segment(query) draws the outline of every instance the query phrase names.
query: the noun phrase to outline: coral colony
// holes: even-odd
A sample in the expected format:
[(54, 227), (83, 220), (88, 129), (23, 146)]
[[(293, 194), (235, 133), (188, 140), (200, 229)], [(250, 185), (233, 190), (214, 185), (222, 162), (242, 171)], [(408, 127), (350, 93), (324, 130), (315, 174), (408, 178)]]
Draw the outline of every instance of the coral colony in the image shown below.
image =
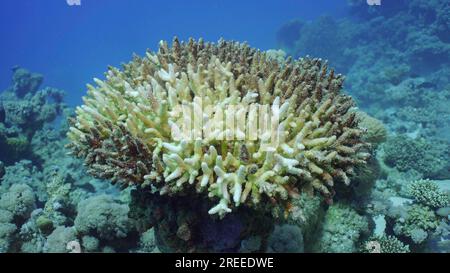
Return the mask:
[[(348, 16), (337, 19), (325, 16), (306, 22), (298, 20), (287, 22), (277, 33), (278, 49), (262, 51), (238, 42), (222, 40), (214, 43), (197, 40), (161, 42), (155, 52), (149, 51), (142, 57), (135, 56), (120, 68), (110, 67), (103, 78), (88, 86), (82, 105), (74, 109), (65, 104), (65, 92), (42, 85), (44, 76), (17, 66), (12, 69), (11, 85), (0, 93), (0, 253), (9, 252), (129, 252), (133, 253), (204, 252), (276, 253), (291, 252), (369, 252), (373, 253), (450, 252), (450, 109), (450, 34), (450, 2), (445, 0), (425, 1), (361, 1), (349, 0)], [(181, 266), (207, 266), (205, 260), (180, 260)], [(70, 0), (67, 4), (77, 6), (82, 1)], [(331, 66), (347, 77), (335, 73)]]
[[(182, 44), (175, 37), (170, 48), (166, 42), (161, 42), (158, 52), (148, 52), (145, 58), (136, 57), (121, 70), (110, 67), (105, 81), (95, 80), (96, 86), (90, 86), (83, 105), (76, 110), (77, 115), (68, 134), (71, 141), (70, 147), (75, 155), (83, 158), (93, 175), (119, 183), (148, 185), (162, 195), (174, 196), (195, 188), (195, 194), (206, 195), (216, 203), (208, 213), (223, 216), (241, 205), (258, 208), (262, 202), (287, 207), (293, 197), (303, 192), (308, 193), (318, 192), (327, 198), (332, 198), (334, 183), (342, 183), (348, 185), (357, 165), (364, 164), (369, 155), (354, 113), (350, 111), (353, 103), (350, 97), (340, 93), (344, 77), (327, 68), (327, 63), (319, 59), (306, 58), (295, 61), (289, 59), (278, 62), (262, 52), (240, 43), (221, 40), (217, 44), (191, 40)], [(258, 105), (270, 105), (272, 118), (259, 118), (260, 123), (269, 123), (270, 131), (240, 126), (257, 124), (255, 111), (249, 110)], [(207, 129), (209, 133), (179, 128), (184, 124)], [(253, 140), (249, 134), (256, 130), (260, 136)], [(277, 135), (277, 145), (273, 145), (273, 135)], [(201, 110), (209, 107), (209, 115)], [(181, 132), (193, 133), (191, 137)], [(173, 136), (174, 131), (178, 135), (176, 140)], [(239, 107), (238, 112), (229, 111)]]

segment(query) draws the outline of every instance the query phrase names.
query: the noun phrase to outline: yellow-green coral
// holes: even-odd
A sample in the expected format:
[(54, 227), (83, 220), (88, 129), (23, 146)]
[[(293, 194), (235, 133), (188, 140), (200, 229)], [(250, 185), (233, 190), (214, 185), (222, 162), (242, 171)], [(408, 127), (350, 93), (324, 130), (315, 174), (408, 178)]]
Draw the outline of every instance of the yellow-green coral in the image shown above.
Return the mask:
[[(348, 185), (355, 165), (364, 164), (368, 156), (355, 115), (349, 111), (353, 104), (352, 98), (340, 93), (344, 78), (332, 70), (328, 71), (327, 63), (320, 59), (276, 60), (268, 57), (266, 53), (237, 42), (220, 41), (216, 44), (190, 40), (186, 43), (181, 43), (175, 38), (170, 48), (166, 42), (161, 42), (158, 52), (148, 52), (144, 58), (136, 57), (121, 70), (111, 67), (106, 74), (106, 80), (95, 79), (97, 86), (88, 85), (88, 94), (84, 99), (84, 105), (77, 109), (77, 116), (68, 134), (73, 152), (76, 156), (84, 158), (92, 174), (118, 183), (151, 185), (155, 192), (171, 195), (206, 192), (211, 200), (218, 203), (208, 213), (222, 216), (241, 204), (256, 206), (263, 204), (274, 204), (287, 205), (289, 200), (299, 191), (311, 193), (317, 191), (329, 198), (333, 195), (332, 187), (335, 181), (341, 181)], [(249, 106), (255, 104), (277, 106), (279, 110), (279, 123), (276, 132), (282, 132), (278, 146), (264, 151), (265, 140), (231, 140), (203, 137), (190, 140), (175, 138), (172, 133), (181, 119), (186, 119), (192, 124), (192, 114), (180, 115), (178, 106), (193, 103), (194, 111), (211, 106), (222, 108), (233, 105)], [(250, 120), (250, 115), (245, 113), (241, 118)]]
[(387, 131), (382, 122), (377, 119), (372, 117), (365, 113), (361, 111), (357, 111), (356, 113), (359, 123), (359, 127), (366, 131), (362, 139), (367, 142), (376, 147), (377, 145), (386, 141), (387, 135)]
[(426, 206), (433, 208), (439, 208), (448, 206), (450, 202), (449, 197), (445, 192), (440, 189), (436, 183), (430, 180), (426, 179), (420, 179), (410, 183), (408, 187), (408, 193), (418, 202)]

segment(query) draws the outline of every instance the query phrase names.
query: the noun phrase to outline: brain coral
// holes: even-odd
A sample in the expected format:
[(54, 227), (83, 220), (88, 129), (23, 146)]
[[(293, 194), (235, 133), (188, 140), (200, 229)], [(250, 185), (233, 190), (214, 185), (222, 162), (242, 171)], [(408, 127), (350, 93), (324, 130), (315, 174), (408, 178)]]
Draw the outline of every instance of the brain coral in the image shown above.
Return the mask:
[[(156, 193), (172, 195), (205, 193), (214, 204), (208, 213), (222, 216), (241, 204), (253, 207), (270, 206), (288, 206), (290, 199), (299, 192), (319, 192), (328, 198), (333, 196), (333, 184), (338, 181), (348, 184), (355, 165), (364, 163), (368, 157), (355, 114), (348, 110), (354, 105), (351, 98), (340, 93), (344, 77), (327, 68), (327, 63), (319, 59), (304, 58), (293, 61), (289, 58), (281, 61), (268, 57), (266, 53), (240, 43), (221, 40), (217, 43), (190, 40), (180, 43), (176, 37), (171, 47), (161, 41), (158, 52), (147, 52), (146, 57), (136, 57), (121, 70), (111, 67), (106, 74), (106, 80), (94, 79), (97, 86), (88, 85), (88, 93), (84, 100), (84, 106), (78, 107), (68, 135), (73, 154), (84, 159), (93, 175), (126, 185), (135, 184), (150, 185)], [(194, 111), (211, 106), (222, 109), (232, 105), (248, 106), (255, 105), (270, 105), (273, 114), (276, 110), (280, 121), (275, 131), (280, 133), (279, 145), (266, 150), (262, 149), (268, 140), (264, 137), (253, 140), (220, 138), (220, 134), (187, 139), (174, 139), (173, 130), (182, 118), (192, 122), (193, 114), (180, 115), (177, 108), (192, 103)], [(252, 121), (247, 111), (238, 118)], [(210, 121), (202, 115), (203, 126)], [(223, 129), (223, 123), (216, 123), (217, 128)]]

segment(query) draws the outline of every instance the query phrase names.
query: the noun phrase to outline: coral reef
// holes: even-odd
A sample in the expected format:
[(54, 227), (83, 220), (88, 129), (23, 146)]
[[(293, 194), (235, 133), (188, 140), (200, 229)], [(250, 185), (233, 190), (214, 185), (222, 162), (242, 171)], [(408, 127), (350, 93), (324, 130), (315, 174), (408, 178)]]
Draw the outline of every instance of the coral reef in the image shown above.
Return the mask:
[(113, 240), (119, 238), (125, 238), (132, 228), (132, 224), (128, 216), (129, 209), (127, 205), (120, 204), (109, 195), (99, 195), (87, 199), (80, 202), (78, 206), (78, 213), (75, 219), (74, 223), (77, 233), (85, 235), (89, 235), (106, 240)]
[(337, 253), (345, 252), (349, 253), (357, 251), (358, 243), (363, 237), (369, 234), (369, 225), (368, 221), (365, 217), (360, 215), (353, 209), (349, 206), (344, 204), (338, 203), (329, 207), (324, 217), (324, 221), (314, 248), (314, 252)]
[(85, 253), (86, 252), (99, 252), (100, 240), (93, 236), (92, 236), (87, 235), (82, 237), (82, 247)]
[(324, 58), (336, 65), (336, 68), (340, 70), (351, 61), (345, 49), (350, 46), (352, 36), (355, 33), (350, 28), (340, 29), (345, 27), (343, 23), (339, 25), (331, 16), (322, 16), (313, 22), (305, 22), (298, 20), (291, 21), (282, 26), (278, 32), (277, 37), (281, 48), (294, 57), (298, 57), (306, 55), (313, 56), (319, 56)]
[(5, 174), (1, 180), (1, 184), (0, 193), (4, 193), (8, 191), (11, 186), (18, 184), (25, 184), (29, 186), (32, 190), (37, 199), (41, 202), (45, 202), (46, 198), (46, 189), (45, 184), (41, 183), (44, 179), (42, 172), (34, 165), (32, 161), (28, 160), (22, 160), (17, 162), (13, 165), (5, 168)]
[(71, 252), (71, 248), (68, 248), (68, 243), (77, 240), (75, 230), (73, 227), (69, 227), (59, 226), (48, 236), (45, 247), (45, 252), (54, 253), (64, 253)]
[(8, 251), (10, 247), (10, 244), (12, 244), (17, 227), (13, 222), (13, 213), (7, 210), (0, 209), (0, 253), (4, 253)]
[(4, 163), (9, 164), (24, 158), (33, 159), (34, 155), (30, 146), (35, 133), (43, 128), (44, 125), (49, 124), (68, 107), (63, 102), (63, 97), (64, 93), (60, 90), (47, 87), (41, 90), (38, 89), (43, 79), (41, 75), (31, 73), (22, 68), (14, 68), (13, 80), (12, 86), (0, 94), (0, 147), (2, 151), (0, 158)]
[(441, 190), (439, 188), (435, 182), (426, 179), (424, 180), (420, 179), (422, 180), (417, 180), (410, 183), (409, 188), (409, 194), (414, 197), (416, 201), (426, 206), (433, 208), (441, 208), (445, 207), (449, 205), (450, 201), (449, 195)]
[[(5, 161), (0, 163), (0, 252), (73, 252), (73, 248), (67, 246), (68, 242), (81, 244), (81, 251), (96, 252), (121, 250), (122, 245), (104, 239), (78, 233), (74, 226), (74, 222), (78, 214), (77, 207), (81, 200), (86, 200), (95, 193), (115, 196), (119, 190), (86, 175), (81, 161), (68, 156), (64, 146), (67, 142), (66, 136), (68, 128), (65, 118), (73, 113), (62, 101), (63, 92), (53, 89), (46, 88), (39, 90), (41, 76), (30, 73), (24, 69), (16, 68), (13, 78), (13, 85), (0, 95), (0, 157)], [(133, 244), (137, 245), (137, 240), (130, 236), (131, 243), (126, 245), (129, 250)], [(101, 220), (102, 214), (94, 215), (97, 219), (91, 220), (95, 222)], [(126, 210), (121, 214), (127, 216)]]
[[(383, 236), (379, 237), (375, 237), (369, 238), (363, 246), (362, 252), (381, 253), (409, 253), (410, 251), (409, 246), (402, 243), (399, 239), (394, 236)], [(374, 243), (379, 245), (379, 249), (373, 249), (373, 243)]]
[[(220, 41), (216, 44), (192, 40), (182, 44), (175, 37), (172, 47), (161, 41), (158, 53), (148, 52), (145, 58), (136, 57), (121, 70), (110, 68), (104, 81), (96, 79), (97, 87), (89, 85), (88, 96), (84, 98), (85, 105), (77, 108), (77, 116), (68, 134), (73, 154), (84, 159), (92, 175), (131, 185), (135, 184), (150, 185), (161, 194), (182, 195), (190, 189), (203, 193), (217, 203), (208, 212), (222, 217), (241, 204), (258, 207), (271, 206), (275, 203), (287, 207), (291, 195), (297, 190), (320, 192), (328, 198), (333, 196), (332, 187), (336, 181), (349, 184), (355, 165), (364, 164), (369, 154), (365, 151), (355, 114), (348, 111), (353, 104), (350, 97), (339, 93), (343, 82), (343, 77), (332, 70), (328, 71), (328, 65), (320, 59), (303, 58), (296, 61), (285, 60), (281, 63), (268, 57), (265, 53), (236, 42)], [(214, 133), (200, 139), (177, 140), (169, 128), (179, 129), (179, 123), (187, 117), (178, 112), (180, 104), (192, 104), (194, 111), (210, 106), (225, 107), (238, 104), (246, 107), (255, 103), (279, 108), (279, 126), (273, 130), (281, 133), (280, 144), (265, 151), (266, 141), (225, 140), (221, 128), (210, 128)], [(238, 135), (246, 132), (237, 130)]]
[(274, 231), (269, 238), (268, 244), (268, 248), (267, 252), (272, 253), (303, 253), (304, 251), (303, 237), (302, 230), (298, 226), (294, 225), (284, 225), (280, 226), (276, 226)]
[(441, 219), (438, 226), (435, 231), (431, 234), (430, 234), (426, 243), (426, 247), (424, 251), (434, 253), (448, 253), (450, 248), (450, 226), (448, 221), (442, 220)]
[(2, 179), (5, 174), (5, 167), (3, 162), (1, 160), (0, 163), (0, 179)]
[(311, 196), (303, 192), (297, 199), (293, 200), (290, 210), (286, 213), (288, 213), (287, 223), (293, 225), (298, 226), (301, 230), (304, 243), (305, 247), (305, 251), (310, 251), (309, 247), (314, 244), (314, 241), (317, 234), (318, 229), (317, 227), (321, 225), (325, 214), (325, 210), (320, 196)]
[(449, 93), (449, 74), (450, 46), (448, 17), (450, 6), (447, 0), (423, 1), (418, 0), (410, 1), (401, 0), (397, 1), (387, 1), (380, 6), (373, 7), (362, 1), (350, 1), (350, 11), (348, 16), (337, 19), (323, 17), (308, 22), (298, 21), (290, 21), (280, 28), (277, 37), (280, 45), (287, 54), (297, 57), (306, 54), (324, 57), (347, 76), (346, 88), (349, 92), (368, 113), (385, 122), (390, 129), (397, 133), (419, 134), (421, 136), (447, 138), (450, 126), (448, 105), (450, 100)]
[(400, 221), (397, 221), (394, 227), (394, 231), (396, 235), (401, 236), (401, 235), (409, 237), (415, 244), (419, 244), (425, 241), (428, 237), (428, 233), (436, 229), (438, 225), (438, 220), (434, 212), (428, 208), (420, 205), (411, 205), (407, 210), (407, 216)]
[(13, 214), (14, 222), (18, 223), (22, 222), (29, 217), (36, 205), (36, 201), (34, 193), (28, 185), (24, 184), (13, 184), (7, 192), (1, 195), (0, 202), (0, 209), (8, 211)]
[(141, 237), (139, 241), (139, 245), (138, 252), (149, 253), (153, 253), (158, 252), (157, 245), (156, 247), (156, 242), (155, 238), (154, 229), (150, 229), (141, 234)]
[(13, 83), (12, 90), (18, 97), (22, 97), (29, 93), (34, 94), (42, 83), (43, 81), (43, 75), (36, 73), (31, 73), (27, 70), (16, 66), (13, 69)]
[(425, 139), (412, 139), (404, 135), (400, 135), (389, 138), (387, 142), (383, 146), (383, 154), (384, 162), (389, 166), (397, 168), (400, 171), (404, 171), (413, 170), (421, 174), (425, 178), (447, 178), (450, 159), (448, 152), (449, 147), (444, 143), (431, 143)]
[(369, 143), (376, 148), (380, 144), (385, 142), (387, 138), (388, 133), (383, 123), (379, 120), (361, 111), (357, 111), (357, 117), (359, 121), (359, 127), (365, 130), (365, 134), (363, 136), (363, 140)]
[(262, 246), (262, 238), (259, 236), (252, 236), (247, 239), (242, 240), (241, 243), (239, 250), (240, 253), (248, 253), (259, 252)]
[(47, 199), (44, 205), (43, 211), (43, 215), (37, 219), (38, 223), (38, 227), (45, 223), (46, 228), (47, 227), (71, 224), (74, 213), (75, 209), (70, 199), (70, 195), (72, 184), (65, 179), (55, 170), (51, 176), (47, 178), (46, 188), (47, 192)]
[(197, 197), (189, 195), (172, 198), (168, 196), (162, 196), (157, 193), (153, 193), (147, 188), (136, 188), (131, 191), (130, 211), (129, 216), (134, 221), (139, 232), (143, 233), (152, 228), (155, 236), (155, 243), (159, 251), (164, 253), (179, 252), (236, 252), (242, 250), (242, 242), (247, 242), (253, 237), (260, 237), (261, 241), (257, 249), (252, 249), (252, 252), (263, 252), (269, 235), (272, 231), (274, 224), (274, 219), (270, 216), (246, 207), (239, 207), (234, 213), (225, 215), (223, 219), (212, 218), (208, 213), (211, 202), (203, 197)]
[[(136, 56), (120, 69), (110, 67), (102, 80), (94, 79), (82, 106), (72, 110), (63, 103), (63, 91), (48, 87), (41, 88), (43, 76), (19, 67), (14, 67), (11, 86), (0, 94), (0, 253), (7, 252), (130, 252), (134, 253), (201, 252), (277, 253), (284, 252), (373, 252), (390, 253), (427, 252), (450, 253), (450, 147), (449, 136), (450, 68), (450, 4), (443, 0), (402, 0), (385, 2), (379, 7), (371, 7), (364, 2), (351, 0), (350, 16), (339, 18), (324, 16), (308, 22), (293, 20), (284, 25), (276, 35), (282, 49), (261, 51), (237, 42), (173, 41), (172, 46), (162, 41), (156, 53), (149, 50), (144, 58)], [(247, 139), (252, 127), (229, 132), (226, 120), (215, 120), (231, 106), (249, 107), (268, 104), (270, 113), (280, 116), (275, 128), (280, 140), (274, 148), (258, 127), (253, 130), (264, 138)], [(194, 129), (201, 126), (203, 134), (178, 137), (188, 122)], [(235, 120), (257, 123), (248, 112), (241, 111)], [(348, 76), (336, 74), (330, 65)], [(66, 144), (75, 157), (67, 155)], [(207, 112), (209, 106), (216, 106), (211, 114)], [(353, 97), (361, 108), (354, 107)]]

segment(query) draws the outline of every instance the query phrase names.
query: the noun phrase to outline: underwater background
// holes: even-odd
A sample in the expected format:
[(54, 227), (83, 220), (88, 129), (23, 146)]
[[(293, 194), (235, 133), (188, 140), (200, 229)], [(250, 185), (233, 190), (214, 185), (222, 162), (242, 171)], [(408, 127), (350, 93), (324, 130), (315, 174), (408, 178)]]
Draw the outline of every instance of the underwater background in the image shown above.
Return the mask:
[[(450, 2), (446, 0), (359, 0), (207, 1), (81, 0), (80, 5), (70, 4), (64, 0), (33, 1), (29, 0), (7, 0), (1, 2), (0, 17), (0, 135), (0, 252), (279, 252), (385, 252), (450, 252)], [(183, 41), (202, 38), (208, 42), (217, 42), (220, 38), (242, 42), (283, 60), (290, 55), (294, 59), (309, 56), (328, 60), (328, 66), (345, 76), (343, 91), (356, 101), (360, 128), (365, 131), (363, 141), (370, 144), (370, 158), (364, 168), (357, 168), (348, 187), (337, 187), (332, 199), (322, 198), (320, 194), (302, 194), (291, 203), (283, 218), (245, 209), (219, 217), (196, 217), (196, 209), (203, 209), (204, 199), (192, 198), (191, 191), (170, 199), (138, 186), (124, 187), (92, 172), (88, 162), (69, 154), (67, 133), (72, 125), (68, 120), (76, 117), (74, 108), (84, 103), (88, 83), (94, 84), (93, 78), (104, 79), (108, 66), (117, 67), (132, 60), (134, 54), (145, 56), (146, 49), (158, 51), (159, 40), (172, 41), (174, 36)]]

